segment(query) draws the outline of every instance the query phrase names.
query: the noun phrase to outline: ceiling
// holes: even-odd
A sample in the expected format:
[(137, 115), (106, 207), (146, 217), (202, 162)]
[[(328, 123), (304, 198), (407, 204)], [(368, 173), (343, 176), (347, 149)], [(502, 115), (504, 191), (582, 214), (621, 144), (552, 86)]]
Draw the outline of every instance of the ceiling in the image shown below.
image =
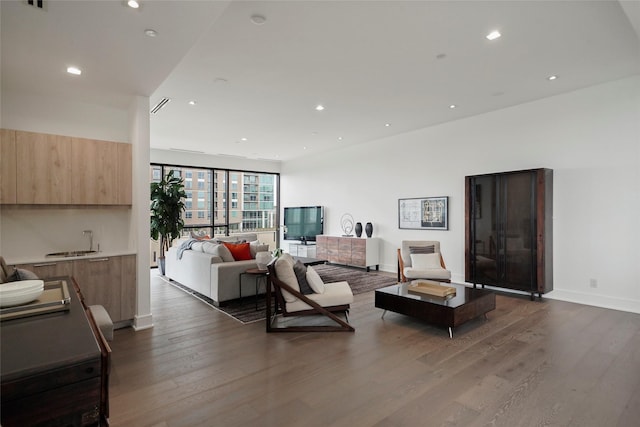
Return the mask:
[[(124, 1), (45, 1), (43, 10), (27, 5), (25, 0), (1, 1), (1, 29), (2, 91), (58, 97), (126, 109), (135, 95), (149, 96), (152, 107), (164, 97), (172, 99), (151, 118), (151, 148), (187, 150), (212, 154), (272, 160), (286, 160), (374, 140), (559, 94), (640, 73), (640, 1), (615, 1), (143, 1), (138, 10), (127, 7)], [(65, 73), (67, 65), (76, 65), (84, 71), (80, 77)], [(499, 30), (503, 36), (491, 42), (485, 37), (491, 30)], [(156, 30), (156, 37), (145, 36), (144, 29)], [(322, 112), (314, 108), (319, 104), (326, 106)], [(256, 15), (265, 21), (256, 25)]]

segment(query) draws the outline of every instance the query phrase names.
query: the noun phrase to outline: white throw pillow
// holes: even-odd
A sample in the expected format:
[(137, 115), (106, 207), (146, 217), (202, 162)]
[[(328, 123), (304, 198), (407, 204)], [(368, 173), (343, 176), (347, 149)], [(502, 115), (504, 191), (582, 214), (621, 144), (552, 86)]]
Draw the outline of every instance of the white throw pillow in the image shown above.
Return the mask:
[(214, 243), (210, 241), (202, 242), (202, 252), (220, 257), (224, 262), (233, 262), (234, 260), (233, 256), (227, 247), (221, 244)]
[(435, 269), (442, 268), (440, 262), (440, 253), (432, 253), (430, 254), (411, 254), (410, 256), (411, 258), (412, 268), (416, 270), (422, 270)]
[(313, 268), (309, 266), (306, 273), (306, 278), (308, 283), (312, 289), (316, 294), (323, 294), (325, 290), (324, 283), (319, 275)]
[(267, 244), (262, 244), (261, 244), (258, 240), (249, 242), (250, 246), (250, 250), (252, 258), (255, 259), (258, 252), (268, 251), (269, 249), (269, 245)]

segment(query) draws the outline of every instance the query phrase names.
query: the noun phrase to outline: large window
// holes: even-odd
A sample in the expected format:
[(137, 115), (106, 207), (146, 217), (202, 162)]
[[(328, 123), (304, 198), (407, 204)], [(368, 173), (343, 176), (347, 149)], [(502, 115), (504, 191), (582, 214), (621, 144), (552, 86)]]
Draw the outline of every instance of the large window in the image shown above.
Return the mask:
[[(278, 237), (277, 229), (278, 219), (277, 201), (279, 200), (278, 190), (279, 174), (219, 169), (200, 168), (155, 164), (150, 167), (150, 181), (158, 181), (172, 168), (176, 175), (183, 177), (187, 196), (185, 200), (186, 210), (183, 215), (185, 225), (183, 236), (190, 236), (191, 232), (201, 233), (211, 236), (229, 235), (248, 232), (257, 233), (260, 241), (270, 244), (270, 249), (276, 249)], [(158, 254), (158, 242), (151, 241), (151, 265), (155, 267)]]

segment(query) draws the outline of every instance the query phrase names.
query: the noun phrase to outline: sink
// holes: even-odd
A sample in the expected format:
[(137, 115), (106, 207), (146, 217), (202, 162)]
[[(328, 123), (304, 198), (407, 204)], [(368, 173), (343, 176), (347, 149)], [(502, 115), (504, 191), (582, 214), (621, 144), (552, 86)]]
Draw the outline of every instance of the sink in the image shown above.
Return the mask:
[(80, 250), (78, 251), (73, 251), (59, 252), (46, 254), (46, 257), (76, 257), (94, 254), (98, 252), (94, 250)]

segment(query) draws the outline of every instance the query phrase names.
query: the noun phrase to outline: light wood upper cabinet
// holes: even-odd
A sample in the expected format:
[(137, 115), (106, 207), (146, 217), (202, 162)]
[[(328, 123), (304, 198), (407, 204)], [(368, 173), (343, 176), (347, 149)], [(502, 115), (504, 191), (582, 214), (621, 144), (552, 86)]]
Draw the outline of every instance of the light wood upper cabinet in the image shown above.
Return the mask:
[(112, 205), (117, 203), (117, 180), (118, 156), (117, 143), (79, 138), (72, 138), (72, 168), (73, 172), (72, 193), (72, 204), (103, 205)]
[(16, 153), (15, 130), (0, 129), (0, 204), (17, 204), (16, 193), (17, 189), (16, 186)]
[(117, 204), (122, 205), (132, 205), (132, 144), (118, 143), (117, 146), (117, 163), (118, 167), (117, 176)]
[(71, 204), (71, 141), (69, 137), (21, 131), (16, 131), (16, 158), (17, 204)]
[(131, 144), (21, 131), (1, 129), (0, 162), (0, 204), (57, 205), (132, 205), (132, 149)]

